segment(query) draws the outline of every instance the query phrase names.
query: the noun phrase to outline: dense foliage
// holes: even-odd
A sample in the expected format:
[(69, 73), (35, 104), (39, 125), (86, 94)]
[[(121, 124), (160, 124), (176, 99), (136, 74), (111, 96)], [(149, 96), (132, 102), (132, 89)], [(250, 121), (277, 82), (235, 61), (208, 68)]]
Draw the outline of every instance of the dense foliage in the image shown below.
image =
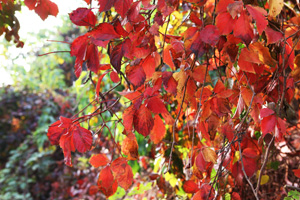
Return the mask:
[[(126, 0), (98, 0), (92, 5), (91, 1), (87, 1), (87, 8), (78, 8), (68, 15), (74, 25), (86, 27), (86, 32), (70, 42), (70, 55), (75, 57), (74, 73), (84, 87), (79, 89), (88, 102), (73, 117), (62, 115), (49, 127), (47, 135), (52, 145), (59, 145), (64, 153), (64, 161), (66, 165), (73, 166), (72, 158), (76, 152), (83, 153), (92, 152), (89, 161), (93, 168), (100, 170), (97, 180), (89, 190), (91, 196), (101, 191), (107, 198), (124, 188), (118, 195), (125, 197), (155, 197), (171, 199), (177, 197), (199, 199), (254, 199), (281, 198), (287, 194), (285, 188), (298, 190), (300, 173), (299, 161), (298, 131), (298, 90), (300, 62), (300, 49), (299, 34), (300, 18), (298, 1), (271, 0), (267, 1), (199, 0), (144, 0), (140, 1)], [(34, 10), (44, 19), (49, 15), (57, 15), (57, 7), (49, 0), (25, 0), (25, 5)], [(287, 167), (285, 175), (271, 176), (272, 171), (280, 170), (282, 166)], [(271, 182), (270, 178), (286, 184), (277, 186)], [(286, 159), (287, 155), (295, 157), (294, 161)], [(148, 183), (158, 186), (150, 190)], [(297, 198), (298, 192), (288, 194)], [(268, 184), (276, 189), (264, 187)], [(44, 4), (50, 5), (45, 9)]]

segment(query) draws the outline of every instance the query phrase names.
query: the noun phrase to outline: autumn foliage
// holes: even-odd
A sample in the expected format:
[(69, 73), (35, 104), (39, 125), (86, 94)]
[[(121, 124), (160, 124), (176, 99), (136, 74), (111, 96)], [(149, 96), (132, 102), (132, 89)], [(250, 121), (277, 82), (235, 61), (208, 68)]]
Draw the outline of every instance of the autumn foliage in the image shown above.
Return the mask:
[[(133, 186), (135, 175), (127, 161), (138, 160), (145, 170), (156, 159), (162, 159), (161, 166), (145, 180), (156, 181), (161, 193), (172, 198), (180, 187), (194, 199), (219, 199), (227, 193), (234, 199), (241, 199), (245, 185), (250, 185), (252, 193), (248, 195), (256, 199), (261, 199), (260, 187), (270, 152), (289, 135), (289, 128), (297, 124), (297, 114), (292, 116), (287, 113), (287, 108), (293, 107), (292, 101), (299, 98), (296, 87), (300, 78), (300, 57), (297, 53), (300, 49), (299, 34), (300, 16), (296, 1), (289, 1), (289, 6), (284, 6), (283, 0), (258, 1), (210, 0), (98, 0), (92, 5), (86, 0), (87, 8), (78, 8), (68, 15), (74, 25), (86, 27), (86, 33), (76, 38), (70, 45), (70, 55), (76, 58), (74, 70), (76, 76), (80, 77), (85, 67), (89, 72), (89, 83), (94, 86), (95, 96), (87, 106), (97, 107), (93, 113), (85, 114), (82, 110), (71, 118), (62, 117), (50, 126), (47, 134), (51, 144), (60, 146), (64, 154), (66, 165), (72, 166), (72, 152), (94, 151), (89, 161), (94, 168), (99, 168), (99, 175), (95, 192), (100, 191), (107, 197), (113, 195), (119, 186), (128, 191)], [(25, 5), (32, 9), (44, 20), (49, 15), (57, 15), (57, 7), (50, 0), (30, 1), (25, 0)], [(96, 151), (100, 144), (97, 138), (104, 128), (109, 130), (110, 135), (106, 138), (112, 141), (112, 152)], [(114, 132), (107, 124), (104, 113), (108, 113), (123, 127), (122, 142), (116, 141)], [(139, 133), (151, 147), (151, 153), (145, 158), (139, 157), (139, 144), (136, 137)], [(97, 118), (103, 123), (99, 129), (91, 130), (84, 124), (93, 118)], [(176, 186), (170, 189), (165, 178), (167, 172), (174, 174), (179, 181)], [(114, 107), (120, 100), (123, 106), (122, 113), (114, 111)], [(104, 90), (103, 78), (111, 81), (111, 89)], [(113, 92), (120, 84), (124, 88), (122, 92)], [(295, 175), (299, 177), (299, 170), (295, 169)], [(228, 187), (238, 189), (228, 190)], [(214, 169), (215, 175), (211, 176)]]

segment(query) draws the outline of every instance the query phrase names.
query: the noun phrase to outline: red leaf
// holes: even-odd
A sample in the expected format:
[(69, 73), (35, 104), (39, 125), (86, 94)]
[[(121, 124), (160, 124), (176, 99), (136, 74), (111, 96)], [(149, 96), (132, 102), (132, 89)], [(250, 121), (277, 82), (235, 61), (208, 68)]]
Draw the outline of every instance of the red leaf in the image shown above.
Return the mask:
[(90, 32), (88, 34), (91, 38), (92, 43), (93, 43), (98, 46), (104, 47), (106, 46), (108, 41), (114, 39), (119, 38), (120, 36), (115, 30), (113, 26), (111, 24), (107, 23), (101, 23), (94, 29)]
[(218, 28), (220, 32), (220, 34), (225, 35), (226, 35), (232, 32), (234, 27), (234, 25), (236, 21), (236, 19), (233, 19), (229, 13), (227, 12), (226, 12), (219, 14), (216, 18), (216, 25)]
[(121, 15), (122, 18), (125, 18), (126, 13), (127, 13), (130, 8), (130, 7), (133, 2), (133, 0), (115, 0), (115, 1), (114, 5), (117, 13)]
[(101, 82), (103, 78), (108, 72), (106, 72), (102, 74), (98, 79), (97, 85), (96, 86), (96, 90), (95, 90), (97, 98), (99, 98), (99, 94), (100, 90)]
[(111, 166), (113, 173), (114, 174), (119, 185), (120, 186), (126, 190), (129, 189), (133, 182), (133, 175), (132, 168), (127, 164), (127, 160), (124, 158), (118, 158), (112, 162)]
[(60, 127), (61, 121), (59, 120), (57, 121), (51, 125), (50, 125), (48, 130), (47, 135), (52, 145), (58, 145), (59, 143), (59, 139), (60, 141), (61, 136), (67, 132), (67, 129), (66, 129), (62, 127)]
[(109, 162), (109, 160), (105, 154), (93, 154), (90, 159), (89, 161), (92, 166), (96, 168), (98, 167), (107, 165)]
[(24, 1), (25, 5), (30, 9), (28, 10), (33, 10), (34, 9), (37, 2), (37, 0), (26, 0)]
[(252, 40), (254, 36), (253, 32), (253, 28), (251, 26), (251, 22), (248, 16), (245, 12), (246, 11), (242, 11), (239, 18), (238, 18), (236, 22), (233, 30), (234, 32), (234, 36), (239, 38), (248, 46)]
[(146, 75), (143, 69), (143, 67), (139, 65), (131, 66), (128, 65), (126, 68), (126, 72), (125, 72), (130, 82), (136, 87), (138, 87), (142, 85), (146, 79)]
[(113, 5), (114, 5), (115, 1), (116, 0), (98, 0), (98, 5), (100, 6), (99, 11), (100, 14), (101, 12), (110, 10)]
[(85, 35), (80, 36), (75, 39), (72, 43), (70, 48), (71, 50), (70, 54), (72, 55), (70, 56), (76, 56), (77, 58), (78, 59), (83, 60), (85, 56), (87, 47), (88, 45), (88, 37), (85, 33)]
[(300, 178), (300, 169), (291, 170), (294, 172), (294, 173), (296, 177)]
[(183, 190), (187, 193), (196, 193), (199, 189), (198, 185), (193, 181), (189, 180), (187, 181), (185, 181), (183, 185)]
[(86, 33), (85, 35), (77, 37), (72, 43), (70, 48), (71, 50), (70, 55), (72, 56), (76, 56), (75, 67), (75, 74), (78, 78), (79, 77), (82, 71), (82, 67), (83, 59), (85, 58), (88, 45), (88, 41)]
[(120, 79), (117, 72), (113, 71), (110, 73), (110, 77), (111, 79), (114, 83), (118, 83), (120, 80)]
[(228, 124), (222, 126), (222, 131), (221, 131), (227, 138), (227, 139), (231, 142), (234, 136), (233, 128)]
[(154, 144), (157, 144), (162, 141), (163, 138), (165, 137), (166, 131), (165, 125), (161, 118), (160, 119), (159, 115), (155, 115), (154, 121), (154, 125), (153, 128), (150, 133), (150, 137), (151, 141), (153, 141)]
[(90, 44), (87, 49), (86, 56), (86, 60), (87, 60), (86, 64), (88, 69), (93, 72), (96, 73), (98, 72), (99, 68), (99, 62), (100, 64), (99, 59), (98, 50), (97, 46), (93, 45), (95, 44)]
[(174, 95), (176, 95), (177, 91), (177, 85), (178, 85), (176, 80), (174, 79), (172, 75), (174, 74), (171, 72), (163, 72), (162, 75), (162, 79), (165, 90), (170, 93)]
[(64, 161), (66, 165), (71, 166), (72, 166), (71, 153), (71, 151), (75, 151), (75, 146), (74, 146), (72, 134), (67, 133), (63, 135), (62, 135), (59, 142), (60, 146), (63, 150), (64, 156)]
[(197, 32), (193, 37), (191, 40), (192, 40), (192, 44), (190, 48), (193, 53), (198, 57), (200, 57), (204, 55), (205, 51), (204, 45), (205, 46), (201, 38), (200, 32)]
[(128, 36), (128, 32), (122, 27), (120, 20), (116, 20), (114, 24), (114, 28), (117, 34), (122, 35), (120, 36), (127, 37)]
[(258, 155), (256, 150), (255, 150), (251, 148), (245, 148), (242, 153), (243, 157), (244, 159), (244, 157), (248, 158), (252, 158), (253, 159), (257, 158)]
[(139, 17), (138, 17), (141, 6), (141, 1), (136, 1), (138, 2), (135, 2), (132, 4), (130, 9), (129, 10), (127, 15), (128, 19), (130, 22), (134, 22), (134, 23), (139, 21)]
[(110, 55), (110, 61), (115, 70), (119, 73), (121, 68), (121, 62), (123, 57), (125, 53), (126, 52), (130, 52), (130, 43), (131, 43), (130, 39), (126, 39), (125, 41), (121, 43), (114, 47)]
[(147, 104), (147, 108), (153, 112), (153, 113), (157, 114), (166, 113), (167, 111), (165, 107), (165, 105), (160, 98), (159, 98), (155, 96), (156, 97), (153, 97), (149, 98)]
[(95, 25), (97, 21), (96, 17), (92, 11), (90, 10), (92, 9), (82, 8), (77, 8), (77, 9), (73, 11), (73, 12), (69, 14), (70, 19), (75, 25), (82, 26), (95, 26)]
[(271, 115), (275, 113), (274, 110), (273, 110), (269, 108), (264, 108), (260, 110), (260, 117), (263, 118)]
[(216, 9), (216, 13), (220, 13), (228, 11), (227, 10), (227, 8), (229, 4), (234, 3), (234, 0), (220, 0), (217, 4)]
[(198, 26), (201, 27), (202, 26), (202, 22), (199, 18), (195, 13), (196, 12), (192, 12), (190, 15), (190, 20)]
[(147, 108), (146, 108), (144, 104), (135, 112), (135, 113), (133, 121), (134, 127), (136, 131), (146, 137), (147, 136), (149, 135), (154, 125), (154, 121), (152, 117), (151, 111)]
[(220, 35), (219, 31), (217, 27), (213, 25), (207, 25), (203, 30), (202, 29), (200, 33), (202, 41), (206, 43), (211, 45), (212, 46), (216, 45), (219, 40)]
[(206, 171), (207, 162), (205, 161), (203, 156), (202, 151), (200, 151), (197, 156), (195, 162), (195, 164), (199, 170), (203, 172)]
[(277, 118), (277, 126), (279, 129), (280, 133), (285, 134), (286, 132), (286, 128), (285, 121), (280, 118)]
[(276, 123), (276, 116), (272, 115), (271, 115), (269, 116), (268, 116), (262, 119), (261, 122), (261, 130), (264, 137), (267, 133), (269, 133), (273, 132), (274, 134), (274, 131)]
[(35, 12), (40, 16), (42, 20), (45, 20), (49, 15), (56, 16), (57, 16), (58, 12), (58, 8), (56, 4), (49, 0), (40, 0), (36, 7), (35, 8)]
[(256, 172), (257, 168), (256, 160), (251, 158), (249, 158), (245, 156), (244, 158), (243, 156), (243, 163), (245, 171), (247, 176), (250, 177)]
[(141, 64), (146, 75), (146, 79), (147, 78), (153, 77), (152, 76), (155, 71), (155, 68), (159, 66), (161, 62), (161, 60), (160, 55), (156, 52), (155, 52), (151, 54), (146, 57), (142, 62), (142, 64)]
[(283, 37), (282, 33), (279, 32), (272, 29), (268, 27), (266, 27), (265, 32), (267, 39), (267, 45), (275, 43), (281, 40)]
[(61, 124), (59, 126), (63, 128), (70, 128), (70, 127), (73, 123), (72, 119), (63, 117), (64, 116), (60, 116), (60, 120)]
[(75, 148), (81, 153), (83, 153), (90, 149), (93, 141), (92, 133), (88, 130), (79, 126), (75, 125), (73, 131), (73, 137)]
[(263, 31), (264, 31), (268, 24), (268, 22), (265, 16), (267, 15), (267, 12), (263, 8), (255, 6), (247, 5), (246, 6), (246, 7), (248, 11), (253, 18), (256, 22), (257, 29), (260, 35), (261, 35)]
[(100, 191), (104, 194), (107, 198), (115, 193), (117, 189), (118, 185), (117, 181), (115, 180), (111, 170), (111, 168), (110, 166), (106, 166), (105, 168), (101, 170), (97, 183), (98, 186)]

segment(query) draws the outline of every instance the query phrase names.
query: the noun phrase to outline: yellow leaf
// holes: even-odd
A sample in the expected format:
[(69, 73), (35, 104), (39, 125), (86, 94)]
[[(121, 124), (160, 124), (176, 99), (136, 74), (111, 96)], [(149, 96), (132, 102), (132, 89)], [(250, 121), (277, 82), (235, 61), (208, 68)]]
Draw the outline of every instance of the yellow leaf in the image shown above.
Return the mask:
[(283, 7), (284, 3), (284, 1), (282, 0), (269, 0), (269, 16), (272, 17), (276, 17), (281, 11)]
[[(269, 179), (269, 176), (267, 175), (262, 175), (260, 183), (260, 185), (264, 185), (264, 184), (268, 183)], [(260, 170), (258, 170), (256, 174), (256, 177), (258, 180), (259, 176)]]
[(235, 154), (233, 161), (232, 165), (233, 164), (234, 164), (238, 161), (240, 160), (240, 152), (238, 151), (236, 151)]
[(202, 151), (204, 159), (206, 162), (211, 162), (216, 163), (217, 159), (217, 155), (216, 155), (215, 151), (210, 148), (204, 148)]

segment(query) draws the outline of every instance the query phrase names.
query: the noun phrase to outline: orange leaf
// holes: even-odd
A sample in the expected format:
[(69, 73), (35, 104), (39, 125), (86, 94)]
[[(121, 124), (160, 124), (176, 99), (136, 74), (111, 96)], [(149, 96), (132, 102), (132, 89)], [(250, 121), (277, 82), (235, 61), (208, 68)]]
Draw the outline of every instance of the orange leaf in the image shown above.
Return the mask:
[(133, 133), (129, 133), (123, 141), (122, 143), (121, 150), (127, 157), (128, 155), (128, 160), (134, 160), (138, 159), (139, 154), (138, 153), (138, 144), (134, 134)]
[(241, 89), (241, 94), (243, 99), (245, 103), (249, 108), (251, 100), (252, 99), (253, 93), (251, 90), (252, 89), (247, 88), (242, 86)]
[[(202, 83), (203, 83), (205, 76), (206, 67), (202, 65), (200, 65), (194, 68), (192, 73), (191, 74), (195, 81)], [(210, 77), (208, 73), (206, 77), (206, 82), (210, 82)]]
[(117, 189), (118, 185), (118, 184), (114, 177), (112, 173), (111, 168), (110, 166), (106, 166), (105, 168), (101, 170), (97, 183), (98, 186), (100, 191), (104, 194), (107, 198), (115, 193)]
[(203, 184), (198, 192), (193, 196), (192, 200), (210, 200), (214, 199), (214, 195), (215, 191), (214, 190), (211, 186), (207, 184)]
[(93, 185), (91, 187), (90, 185), (89, 191), (89, 195), (95, 195), (98, 191), (99, 190), (97, 186)]
[(170, 50), (172, 47), (173, 46), (169, 45), (164, 49), (163, 56), (163, 61), (173, 70), (175, 70), (176, 67), (175, 66), (173, 62), (173, 61)]
[(105, 154), (93, 154), (90, 159), (89, 161), (92, 166), (94, 167), (98, 167), (107, 165), (109, 162), (109, 160)]
[(126, 190), (132, 185), (133, 181), (133, 177), (132, 168), (127, 164), (127, 160), (124, 158), (118, 158), (112, 162), (111, 166), (113, 173), (114, 174), (119, 185), (120, 186)]
[(166, 133), (166, 130), (165, 125), (161, 118), (160, 119), (159, 115), (155, 115), (154, 121), (154, 125), (153, 128), (150, 133), (150, 139), (155, 143), (153, 144), (158, 144), (164, 137)]
[(202, 150), (203, 156), (205, 161), (208, 162), (216, 163), (217, 159), (217, 155), (216, 155), (215, 151), (210, 148), (205, 148)]
[(132, 130), (133, 122), (133, 118), (136, 110), (135, 110), (133, 105), (131, 105), (131, 106), (125, 109), (123, 113), (123, 123), (124, 127), (127, 132), (131, 132)]

